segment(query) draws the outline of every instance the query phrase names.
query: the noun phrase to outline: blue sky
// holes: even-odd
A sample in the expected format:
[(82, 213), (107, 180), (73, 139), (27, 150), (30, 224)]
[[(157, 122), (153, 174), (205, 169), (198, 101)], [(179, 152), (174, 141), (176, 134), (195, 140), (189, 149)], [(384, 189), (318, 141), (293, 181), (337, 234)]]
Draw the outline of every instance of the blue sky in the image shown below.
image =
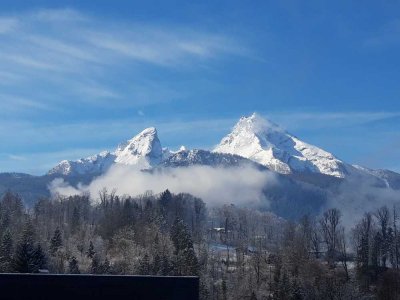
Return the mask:
[(1, 0), (0, 9), (0, 172), (13, 171), (42, 174), (60, 160), (84, 157), (104, 149), (113, 150), (117, 144), (131, 137), (147, 126), (157, 126), (162, 145), (174, 148), (181, 146), (211, 148), (229, 131), (239, 117), (256, 111), (281, 125), (302, 139), (330, 151), (343, 160), (375, 168), (387, 168), (400, 171), (400, 3), (395, 1), (364, 1), (359, 3), (347, 1), (250, 1), (155, 1), (29, 1)]

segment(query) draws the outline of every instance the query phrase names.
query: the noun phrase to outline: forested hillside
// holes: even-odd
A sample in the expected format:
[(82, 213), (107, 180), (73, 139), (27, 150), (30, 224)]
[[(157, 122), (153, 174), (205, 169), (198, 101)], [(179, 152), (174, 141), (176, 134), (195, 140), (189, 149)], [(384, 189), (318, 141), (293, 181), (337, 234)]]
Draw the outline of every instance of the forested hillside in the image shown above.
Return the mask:
[(341, 219), (341, 211), (332, 208), (319, 217), (304, 216), (298, 223), (286, 221), (269, 212), (261, 212), (229, 205), (207, 208), (202, 200), (187, 194), (172, 194), (167, 190), (160, 194), (147, 193), (137, 197), (121, 196), (103, 189), (94, 203), (88, 195), (50, 199), (40, 199), (33, 208), (26, 210), (20, 197), (10, 192), (4, 195), (0, 203), (0, 272), (36, 273), (40, 272), (67, 273), (167, 275), (196, 275), (201, 277), (201, 299), (398, 299), (400, 295), (400, 277), (398, 269), (400, 265), (400, 238), (398, 234), (398, 213), (396, 209), (385, 207), (367, 214), (352, 228), (344, 228)]

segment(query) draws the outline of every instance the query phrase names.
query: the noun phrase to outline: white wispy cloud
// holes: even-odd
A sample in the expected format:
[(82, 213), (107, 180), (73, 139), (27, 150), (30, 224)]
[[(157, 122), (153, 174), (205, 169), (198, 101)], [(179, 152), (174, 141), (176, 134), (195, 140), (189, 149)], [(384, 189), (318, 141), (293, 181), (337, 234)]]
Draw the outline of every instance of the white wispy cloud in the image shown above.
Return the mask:
[(76, 90), (77, 92), (82, 94), (84, 99), (86, 98), (90, 100), (91, 99), (112, 98), (116, 99), (121, 97), (118, 93), (109, 88), (94, 84), (93, 85), (85, 86), (78, 87)]
[(45, 103), (42, 101), (32, 99), (24, 97), (14, 95), (10, 94), (0, 94), (0, 98), (1, 106), (0, 115), (9, 114), (13, 112), (24, 112), (25, 110), (32, 111), (32, 110), (39, 111), (49, 111), (53, 109), (53, 107), (47, 103)]
[[(78, 94), (74, 101), (100, 100), (104, 98), (120, 98), (119, 105), (138, 103), (142, 106), (156, 101), (148, 98), (157, 98), (164, 102), (167, 97), (159, 96), (165, 93), (165, 89), (159, 93), (150, 85), (156, 85), (155, 80), (151, 83), (144, 82), (143, 72), (148, 66), (173, 70), (189, 67), (222, 57), (247, 55), (248, 51), (237, 38), (221, 34), (165, 24), (158, 25), (114, 20), (86, 14), (70, 8), (64, 9), (43, 9), (25, 13), (4, 15), (0, 16), (0, 79), (5, 78), (0, 87), (10, 85), (18, 87), (19, 82), (12, 79), (24, 77), (23, 89), (38, 85), (42, 86), (41, 92), (47, 92), (54, 103), (58, 97), (66, 104), (70, 101), (65, 95), (73, 93)], [(117, 76), (121, 77), (118, 92), (114, 91), (110, 81)], [(122, 72), (129, 73), (129, 79), (119, 75)], [(82, 87), (78, 87), (87, 82), (92, 84)], [(133, 85), (136, 92), (131, 93)], [(170, 102), (175, 98), (169, 97)], [(136, 96), (139, 100), (135, 101)]]
[(151, 26), (134, 25), (130, 31), (124, 31), (120, 33), (108, 32), (89, 31), (85, 34), (92, 45), (99, 48), (109, 50), (115, 54), (120, 55), (139, 61), (159, 65), (176, 67), (177, 65), (186, 64), (193, 58), (212, 58), (224, 54), (230, 54), (241, 55), (246, 53), (245, 49), (235, 42), (227, 37), (213, 34), (206, 34), (188, 30), (184, 31), (180, 30), (170, 31)]
[(10, 154), (8, 157), (12, 160), (21, 161), (25, 161), (28, 159), (24, 156)]
[(10, 17), (0, 17), (0, 35), (3, 34), (9, 33), (13, 31), (19, 26), (19, 22), (18, 19)]
[(400, 112), (371, 112), (359, 111), (337, 112), (304, 112), (286, 112), (266, 113), (265, 115), (270, 117), (274, 121), (285, 126), (286, 128), (291, 130), (308, 129), (318, 130), (330, 128), (342, 128), (360, 125), (375, 121), (383, 120), (395, 117), (400, 117)]
[(51, 22), (51, 23), (55, 22), (59, 23), (60, 22), (76, 22), (89, 21), (90, 18), (76, 10), (70, 8), (56, 9), (50, 9), (40, 9), (29, 13), (28, 16), (32, 19), (39, 21), (46, 22)]
[(79, 60), (100, 63), (101, 59), (93, 54), (90, 50), (85, 47), (81, 45), (77, 45), (68, 41), (64, 41), (54, 38), (50, 38), (45, 36), (35, 35), (29, 35), (25, 39), (35, 45), (48, 50), (48, 51), (52, 51), (61, 55), (65, 55)]
[(15, 83), (20, 81), (23, 77), (19, 75), (14, 74), (10, 72), (0, 71), (0, 84), (7, 85)]
[(15, 64), (21, 65), (23, 67), (37, 69), (46, 71), (51, 70), (60, 70), (60, 67), (47, 61), (29, 54), (23, 55), (20, 54), (2, 53), (2, 61), (6, 60)]
[[(233, 38), (213, 33), (197, 31), (164, 25), (157, 26), (140, 23), (118, 23), (86, 16), (78, 11), (68, 9), (64, 10), (42, 10), (35, 13), (0, 19), (0, 28), (4, 28), (3, 32), (7, 33), (8, 28), (17, 28), (16, 24), (22, 24), (11, 42), (18, 44), (22, 42), (28, 47), (33, 44), (52, 56), (59, 54), (83, 61), (96, 62), (104, 62), (103, 57), (121, 59), (131, 58), (143, 62), (166, 65), (170, 65), (174, 63), (191, 63), (189, 58), (204, 57), (214, 57), (219, 55), (230, 54), (240, 55), (246, 53), (247, 49)], [(64, 26), (61, 21), (68, 21), (73, 23), (69, 26)], [(20, 55), (14, 53), (16, 57), (27, 54), (20, 48)], [(43, 24), (49, 22), (54, 26)]]

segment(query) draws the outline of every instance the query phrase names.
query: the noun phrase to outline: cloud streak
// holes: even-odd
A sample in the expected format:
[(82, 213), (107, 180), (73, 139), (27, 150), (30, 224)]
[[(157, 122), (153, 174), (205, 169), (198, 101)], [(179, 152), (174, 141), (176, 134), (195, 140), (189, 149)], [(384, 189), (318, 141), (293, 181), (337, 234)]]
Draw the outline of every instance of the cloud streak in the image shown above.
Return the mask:
[(0, 35), (2, 34), (6, 34), (12, 32), (18, 27), (19, 23), (17, 19), (9, 17), (0, 17)]
[[(17, 61), (34, 68), (46, 64), (39, 58), (33, 59), (29, 54), (29, 48), (35, 48), (43, 54), (42, 58), (50, 65), (68, 58), (82, 65), (86, 63), (109, 64), (128, 59), (136, 60), (141, 62), (173, 67), (177, 65), (192, 63), (195, 58), (209, 58), (227, 54), (236, 55), (244, 55), (249, 51), (232, 38), (227, 36), (212, 33), (161, 25), (157, 26), (140, 23), (112, 23), (92, 17), (86, 16), (77, 11), (70, 10), (42, 10), (35, 13), (18, 16), (0, 18), (0, 31), (11, 44), (3, 51), (13, 49), (18, 51), (9, 52), (9, 57), (21, 58)], [(65, 26), (64, 22), (69, 22), (69, 26)], [(17, 47), (24, 43), (25, 47)]]
[(283, 124), (288, 128), (292, 130), (301, 129), (313, 129), (336, 128), (353, 127), (371, 122), (383, 120), (395, 117), (400, 117), (400, 112), (396, 111), (388, 112), (383, 111), (381, 112), (356, 111), (342, 112), (310, 112), (304, 111), (302, 112), (289, 112), (269, 113), (272, 119), (277, 121), (279, 123)]
[[(235, 38), (221, 34), (163, 24), (159, 25), (109, 20), (85, 14), (72, 9), (43, 9), (28, 13), (4, 15), (0, 18), (0, 79), (6, 79), (1, 81), (0, 90), (9, 87), (19, 97), (26, 96), (27, 89), (32, 94), (30, 87), (41, 87), (41, 92), (46, 94), (51, 101), (60, 103), (68, 110), (67, 99), (70, 93), (74, 93), (74, 102), (90, 103), (94, 108), (98, 102), (104, 106), (103, 98), (113, 99), (118, 94), (120, 107), (142, 106), (151, 104), (155, 101), (172, 101), (176, 99), (162, 92), (166, 89), (159, 80), (143, 80), (143, 72), (150, 68), (160, 68), (162, 73), (170, 70), (174, 72), (201, 65), (222, 57), (248, 55), (248, 50)], [(118, 93), (116, 93), (113, 80), (118, 77)], [(131, 89), (136, 86), (142, 87), (139, 92)], [(43, 104), (49, 104), (47, 99)], [(79, 85), (88, 85), (83, 88)], [(157, 100), (147, 101), (151, 98)]]

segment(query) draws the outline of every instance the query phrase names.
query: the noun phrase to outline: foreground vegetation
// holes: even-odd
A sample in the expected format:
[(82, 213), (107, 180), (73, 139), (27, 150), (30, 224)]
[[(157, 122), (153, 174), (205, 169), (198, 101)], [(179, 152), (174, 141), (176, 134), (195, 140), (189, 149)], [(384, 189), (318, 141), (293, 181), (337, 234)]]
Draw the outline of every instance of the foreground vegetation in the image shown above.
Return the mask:
[(9, 192), (4, 195), (0, 202), (0, 272), (35, 273), (39, 272), (64, 273), (167, 275), (196, 275), (201, 277), (201, 299), (400, 299), (400, 239), (398, 235), (397, 212), (395, 208), (382, 208), (375, 212), (368, 213), (352, 228), (346, 229), (342, 226), (340, 210), (332, 209), (315, 218), (306, 215), (296, 223), (283, 220), (268, 212), (261, 212), (229, 205), (207, 209), (202, 200), (187, 194), (172, 195), (168, 190), (158, 196), (150, 193), (136, 197), (120, 197), (103, 189), (99, 194), (97, 203), (91, 202), (89, 195), (39, 200), (33, 209), (27, 210), (19, 196)]

